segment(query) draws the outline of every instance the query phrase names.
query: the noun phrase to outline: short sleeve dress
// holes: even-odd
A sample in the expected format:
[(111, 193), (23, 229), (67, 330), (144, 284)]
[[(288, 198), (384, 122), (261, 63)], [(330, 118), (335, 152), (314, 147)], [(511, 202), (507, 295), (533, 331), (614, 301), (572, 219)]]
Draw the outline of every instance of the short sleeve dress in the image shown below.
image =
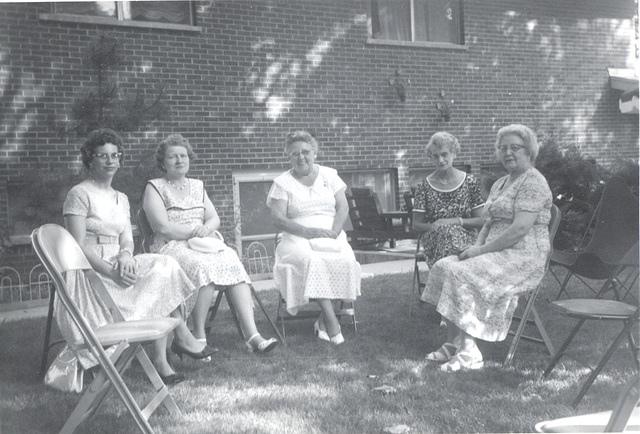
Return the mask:
[[(187, 240), (173, 240), (167, 239), (160, 234), (155, 233), (151, 251), (160, 253), (174, 257), (197, 288), (212, 284), (219, 286), (232, 286), (241, 282), (252, 283), (234, 249), (227, 247), (217, 253), (205, 253), (193, 250), (189, 246)], [(159, 178), (148, 182), (158, 192), (162, 199), (170, 222), (184, 225), (194, 228), (203, 224), (205, 212), (204, 200), (205, 194), (204, 183), (196, 179), (187, 178), (189, 189), (189, 195), (182, 199), (175, 196), (166, 180)]]
[(515, 214), (522, 211), (537, 213), (534, 225), (526, 235), (510, 248), (481, 255), (461, 261), (455, 256), (446, 257), (435, 263), (429, 274), (422, 300), (437, 306), (437, 311), (461, 329), (476, 338), (488, 341), (501, 341), (506, 338), (519, 296), (534, 289), (542, 281), (547, 254), (550, 249), (548, 226), (551, 214), (552, 195), (547, 182), (543, 175), (533, 167), (516, 179), (511, 185), (505, 188), (508, 175), (495, 181), (483, 210), (484, 217), (489, 220), (491, 225), (486, 242), (490, 242), (501, 234), (512, 224)]
[[(360, 294), (361, 269), (349, 244), (345, 233), (342, 230), (337, 239), (338, 251), (324, 251), (314, 250), (308, 239), (284, 232), (276, 250), (274, 273), (275, 284), (286, 302), (288, 312), (293, 315), (297, 314), (299, 307), (309, 303), (313, 299), (337, 299), (354, 301)], [(273, 200), (282, 200), (287, 202), (287, 217), (302, 225), (330, 229), (336, 213), (335, 193), (347, 187), (334, 169), (318, 165), (319, 171), (313, 186), (306, 186), (295, 179), (289, 170), (275, 179), (267, 198), (267, 205), (271, 206)]]
[[(413, 211), (425, 214), (425, 222), (432, 223), (439, 219), (450, 218), (469, 218), (473, 210), (483, 205), (481, 194), (480, 184), (474, 176), (466, 174), (464, 178), (454, 189), (446, 190), (439, 189), (432, 185), (427, 177), (416, 188)], [(425, 253), (428, 266), (432, 267), (435, 262), (442, 258), (467, 247), (475, 242), (478, 233), (475, 228), (468, 229), (457, 224), (442, 226), (421, 235), (421, 243)]]
[[(194, 294), (195, 287), (174, 259), (167, 256), (154, 254), (141, 254), (134, 257), (138, 265), (138, 279), (132, 287), (124, 288), (105, 276), (98, 274), (112, 298), (126, 320), (133, 320), (165, 318)], [(107, 202), (101, 197), (97, 197), (92, 187), (82, 183), (75, 186), (68, 192), (62, 211), (65, 216), (73, 215), (85, 217), (87, 238), (85, 246), (106, 262), (113, 263), (120, 250), (120, 246), (117, 241), (131, 216), (128, 199), (124, 193), (118, 192), (115, 202)], [(93, 329), (113, 321), (105, 305), (93, 292), (89, 283), (81, 271), (67, 273), (65, 277), (70, 294)], [(62, 304), (56, 304), (56, 316), (59, 327), (67, 342), (73, 342), (82, 338)], [(95, 359), (86, 351), (81, 351), (76, 353), (83, 368), (88, 368), (96, 364)], [(98, 243), (97, 235), (102, 235), (108, 242)]]

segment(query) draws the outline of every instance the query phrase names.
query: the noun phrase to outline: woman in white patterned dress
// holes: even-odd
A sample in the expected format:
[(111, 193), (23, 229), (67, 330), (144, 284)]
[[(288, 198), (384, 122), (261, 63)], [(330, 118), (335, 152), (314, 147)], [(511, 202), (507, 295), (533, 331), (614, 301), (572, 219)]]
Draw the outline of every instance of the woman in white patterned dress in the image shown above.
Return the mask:
[[(90, 174), (88, 178), (70, 190), (63, 206), (66, 227), (77, 241), (88, 260), (103, 282), (117, 306), (127, 320), (162, 318), (169, 316), (181, 318), (181, 308), (186, 300), (194, 294), (195, 288), (176, 261), (167, 256), (147, 254), (133, 256), (134, 243), (131, 229), (129, 204), (127, 196), (111, 187), (112, 180), (119, 167), (123, 155), (122, 140), (118, 134), (108, 128), (91, 132), (81, 149), (83, 163)], [(78, 300), (81, 309), (94, 328), (103, 325), (110, 321), (110, 315), (104, 304), (95, 297), (83, 275), (69, 272), (66, 277), (68, 287), (75, 292), (74, 299)], [(209, 357), (213, 351), (210, 347), (198, 342), (182, 320), (175, 332), (173, 345), (196, 358)], [(155, 341), (154, 364), (166, 384), (174, 383), (184, 380), (184, 375), (175, 372), (166, 359), (166, 338)], [(67, 341), (71, 341), (80, 334), (62, 306), (57, 306), (57, 321)], [(90, 368), (96, 361), (85, 352), (78, 352), (78, 358), (83, 367)]]
[(485, 223), (479, 234), (475, 245), (469, 247), (457, 256), (448, 256), (435, 263), (429, 275), (421, 300), (437, 305), (437, 310), (447, 322), (448, 340), (437, 350), (427, 355), (427, 360), (444, 362), (440, 369), (447, 371), (477, 368), (483, 366), (483, 357), (476, 344), (476, 339), (497, 342), (505, 339), (520, 295), (535, 288), (543, 279), (545, 260), (550, 247), (548, 227), (553, 196), (543, 175), (533, 167), (539, 148), (535, 134), (526, 126), (513, 124), (499, 130), (495, 146), (497, 156), (509, 174), (497, 180), (492, 187), (484, 208)]
[(345, 342), (331, 300), (355, 300), (360, 294), (360, 267), (342, 229), (348, 215), (348, 206), (345, 195), (346, 186), (334, 169), (314, 164), (318, 146), (314, 137), (303, 129), (289, 133), (286, 138), (285, 152), (289, 158), (292, 168), (275, 179), (268, 196), (267, 203), (271, 210), (275, 226), (284, 232), (277, 248), (274, 269), (275, 282), (286, 302), (288, 312), (295, 315), (299, 307), (314, 299), (321, 307), (321, 315), (314, 325), (315, 334), (320, 339), (337, 345)]
[(217, 243), (218, 248), (208, 252), (196, 251), (189, 246), (196, 241), (211, 242), (220, 224), (219, 216), (206, 192), (202, 181), (185, 177), (189, 171), (190, 161), (194, 155), (193, 150), (187, 139), (179, 134), (172, 134), (160, 143), (156, 150), (156, 163), (164, 173), (163, 177), (149, 181), (145, 189), (143, 206), (150, 224), (154, 231), (154, 240), (152, 251), (168, 255), (176, 259), (186, 273), (199, 290), (197, 300), (192, 312), (194, 334), (201, 342), (206, 342), (205, 321), (216, 286), (225, 287), (235, 309), (248, 349), (252, 351), (265, 352), (271, 351), (279, 342), (274, 338), (264, 339), (257, 330), (254, 318), (253, 305), (249, 285), (251, 281), (235, 251), (221, 242)]

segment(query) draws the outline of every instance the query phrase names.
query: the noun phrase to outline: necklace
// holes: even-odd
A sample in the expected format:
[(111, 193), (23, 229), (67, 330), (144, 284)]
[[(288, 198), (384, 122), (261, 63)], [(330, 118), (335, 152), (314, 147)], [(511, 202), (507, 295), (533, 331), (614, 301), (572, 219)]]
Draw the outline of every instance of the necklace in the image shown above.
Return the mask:
[(167, 179), (168, 184), (177, 190), (183, 190), (186, 188), (187, 184), (186, 179), (183, 180), (183, 182), (182, 186), (179, 187), (174, 184), (171, 180)]

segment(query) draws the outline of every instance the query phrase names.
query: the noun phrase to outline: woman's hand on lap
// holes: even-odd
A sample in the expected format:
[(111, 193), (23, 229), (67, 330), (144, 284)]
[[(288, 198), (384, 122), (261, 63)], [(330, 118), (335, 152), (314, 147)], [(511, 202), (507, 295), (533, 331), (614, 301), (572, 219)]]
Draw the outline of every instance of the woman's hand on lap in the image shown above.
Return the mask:
[(472, 258), (480, 255), (483, 254), (483, 253), (480, 246), (472, 246), (465, 249), (458, 255), (458, 259), (461, 260)]

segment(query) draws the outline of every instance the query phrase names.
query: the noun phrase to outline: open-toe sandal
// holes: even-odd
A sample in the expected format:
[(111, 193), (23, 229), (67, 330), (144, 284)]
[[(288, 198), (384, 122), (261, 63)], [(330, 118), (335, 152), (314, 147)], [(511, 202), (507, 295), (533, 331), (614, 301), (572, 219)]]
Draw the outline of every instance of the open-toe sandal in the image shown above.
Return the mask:
[(474, 353), (470, 352), (460, 351), (451, 358), (451, 360), (441, 366), (440, 369), (445, 372), (456, 372), (462, 370), (468, 370), (481, 369), (484, 364), (482, 357), (479, 351)]
[(452, 359), (459, 348), (458, 346), (454, 344), (449, 342), (445, 342), (440, 348), (433, 352), (429, 353), (425, 356), (425, 360), (430, 361), (444, 363), (449, 361)]

